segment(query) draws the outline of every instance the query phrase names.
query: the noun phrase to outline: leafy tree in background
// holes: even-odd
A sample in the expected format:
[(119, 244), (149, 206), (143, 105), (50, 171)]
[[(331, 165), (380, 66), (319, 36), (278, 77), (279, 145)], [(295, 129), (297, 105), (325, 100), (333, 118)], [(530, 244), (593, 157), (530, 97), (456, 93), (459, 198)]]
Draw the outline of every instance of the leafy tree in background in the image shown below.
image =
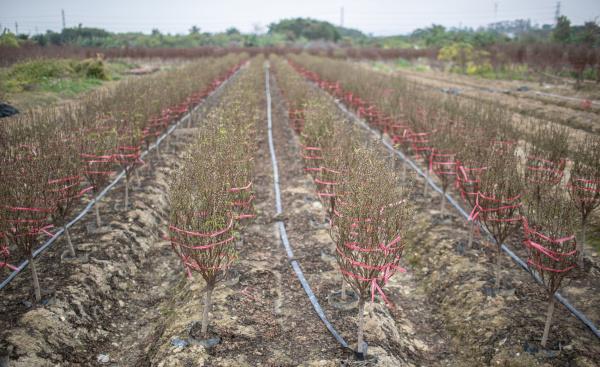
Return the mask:
[(571, 37), (571, 23), (569, 19), (565, 16), (560, 16), (557, 20), (556, 26), (552, 34), (552, 39), (556, 42), (565, 44), (569, 42)]
[(296, 18), (292, 19), (284, 19), (277, 23), (273, 23), (268, 26), (268, 34), (280, 33), (285, 35), (289, 41), (294, 41), (303, 37), (309, 40), (321, 40), (337, 42), (341, 37), (340, 33), (337, 28), (329, 22), (321, 21), (305, 18)]
[(200, 28), (195, 25), (194, 25), (190, 28), (189, 33), (191, 35), (196, 35), (200, 33)]
[(573, 37), (575, 42), (589, 47), (598, 46), (600, 45), (600, 26), (594, 21), (585, 22), (583, 26), (575, 36)]
[(228, 35), (240, 35), (241, 33), (238, 29), (234, 27), (231, 27), (227, 29), (225, 33)]
[(5, 46), (18, 48), (19, 46), (18, 38), (12, 33), (10, 32), (4, 32), (0, 37), (0, 46)]

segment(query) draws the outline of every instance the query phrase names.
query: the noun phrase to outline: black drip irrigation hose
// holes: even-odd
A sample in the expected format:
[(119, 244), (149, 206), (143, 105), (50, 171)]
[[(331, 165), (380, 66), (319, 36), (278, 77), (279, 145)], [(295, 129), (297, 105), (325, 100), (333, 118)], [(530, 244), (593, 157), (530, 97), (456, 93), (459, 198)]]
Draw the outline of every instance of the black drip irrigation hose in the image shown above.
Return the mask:
[[(277, 224), (281, 240), (287, 254), (288, 259), (294, 271), (310, 301), (316, 313), (329, 331), (343, 348), (350, 349), (347, 342), (344, 339), (336, 330), (327, 318), (310, 286), (305, 278), (299, 263), (294, 257), (293, 252), (288, 239), (284, 222), (278, 219)], [(269, 65), (267, 61), (265, 65), (265, 90), (267, 105), (268, 140), (272, 166), (273, 168), (273, 175), (275, 198), (276, 216), (283, 213), (280, 190), (278, 164), (275, 152), (272, 129), (271, 97), (270, 90)]]
[[(449, 193), (444, 193), (442, 189), (427, 175), (409, 158), (387, 141), (383, 139), (381, 141), (388, 150), (398, 156), (407, 164), (421, 176), (425, 179), (428, 184), (436, 191), (445, 196), (448, 201), (465, 219), (469, 220), (469, 215)], [(558, 291), (554, 295), (555, 299), (565, 306), (572, 314), (589, 328), (596, 337), (600, 339), (600, 331), (596, 325), (584, 314), (578, 310), (563, 296)], [(531, 271), (526, 262), (513, 252), (506, 244), (502, 244), (501, 249), (516, 263), (533, 277), (537, 283), (544, 284), (537, 273)], [(366, 124), (362, 119), (357, 116), (338, 100), (333, 98), (337, 106), (341, 110), (360, 126), (374, 135), (379, 139), (381, 135)], [(489, 239), (493, 240), (491, 234), (483, 227), (479, 225), (481, 229), (485, 232)], [(318, 88), (315, 83), (309, 82), (313, 85)]]
[[(32, 258), (34, 259), (51, 247), (63, 233), (65, 228), (69, 228), (79, 221), (93, 208), (97, 201), (105, 196), (125, 175), (125, 171), (123, 169), (107, 187), (106, 187), (72, 220), (63, 227), (58, 230), (55, 234), (40, 247), (34, 251)], [(224, 81), (193, 109), (184, 116), (176, 123), (172, 125), (169, 129), (144, 151), (141, 153), (140, 158), (143, 158), (153, 150), (157, 148), (163, 140), (173, 133), (174, 130), (189, 119), (205, 102), (219, 91), (233, 78), (238, 74), (242, 67), (240, 67), (237, 71)], [(28, 266), (29, 260), (24, 260), (0, 285), (0, 290), (4, 289), (12, 280)]]

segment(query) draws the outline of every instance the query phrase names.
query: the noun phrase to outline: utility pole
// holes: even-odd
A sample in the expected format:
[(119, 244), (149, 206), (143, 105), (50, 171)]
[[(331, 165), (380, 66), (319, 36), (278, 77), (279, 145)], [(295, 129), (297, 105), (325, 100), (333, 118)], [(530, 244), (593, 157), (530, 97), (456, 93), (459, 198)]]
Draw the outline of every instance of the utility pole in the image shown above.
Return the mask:
[(560, 13), (561, 3), (559, 0), (556, 5), (555, 16), (555, 20), (557, 23), (559, 16), (560, 18)]
[(344, 25), (344, 7), (342, 6), (340, 10), (340, 27), (343, 27)]
[(61, 9), (62, 21), (62, 29), (64, 30), (66, 27), (65, 13), (64, 9)]
[(18, 27), (18, 22), (15, 22), (15, 35), (18, 35), (19, 34)]
[(497, 20), (498, 4), (498, 2), (494, 2), (494, 18), (496, 22)]

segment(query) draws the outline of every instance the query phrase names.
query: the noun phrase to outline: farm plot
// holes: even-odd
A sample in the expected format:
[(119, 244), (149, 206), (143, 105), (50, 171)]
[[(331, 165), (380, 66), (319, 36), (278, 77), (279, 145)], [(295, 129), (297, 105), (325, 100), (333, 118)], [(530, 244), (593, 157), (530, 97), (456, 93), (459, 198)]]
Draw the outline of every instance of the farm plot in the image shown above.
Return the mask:
[[(107, 335), (121, 327), (112, 316), (133, 318), (124, 308), (137, 296), (134, 285), (139, 271), (145, 270), (146, 257), (151, 255), (148, 244), (156, 234), (151, 229), (156, 227), (165, 199), (160, 195), (162, 182), (146, 178), (159, 176), (160, 168), (154, 166), (156, 158), (141, 152), (144, 144), (160, 155), (157, 143), (164, 141), (163, 132), (172, 130), (176, 121), (205, 98), (232, 74), (240, 59), (230, 57), (220, 61), (200, 62), (183, 70), (122, 87), (118, 95), (127, 100), (120, 104), (110, 103), (114, 95), (99, 95), (85, 104), (23, 116), (4, 125), (2, 133), (15, 139), (3, 140), (2, 222), (6, 225), (3, 234), (1, 271), (3, 275), (2, 306), (2, 354), (33, 366), (45, 361), (51, 365), (65, 360), (74, 363), (95, 360), (94, 350), (110, 339)], [(103, 185), (116, 178), (130, 178), (136, 170), (141, 170), (134, 182), (118, 186), (118, 201), (112, 191), (106, 201), (84, 198), (86, 192), (103, 193)], [(95, 219), (66, 223), (81, 209), (89, 210), (95, 207)], [(115, 131), (127, 123), (116, 118), (127, 111), (132, 113), (130, 123), (137, 124), (136, 129)], [(46, 234), (56, 242), (45, 255), (39, 247)], [(97, 156), (75, 145), (90, 140)], [(146, 91), (146, 95), (126, 94), (133, 90)], [(10, 205), (11, 200), (20, 198), (29, 201)], [(111, 136), (110, 144), (102, 146), (104, 136)], [(57, 231), (51, 222), (63, 219)], [(134, 144), (120, 146), (125, 139), (132, 139)], [(120, 166), (125, 170), (115, 177), (114, 173)], [(129, 186), (138, 186), (134, 193), (128, 192)], [(137, 195), (149, 197), (143, 202), (137, 199)], [(22, 268), (24, 273), (10, 282)], [(160, 93), (174, 93), (169, 99)], [(143, 157), (147, 162), (139, 169)], [(29, 264), (20, 262), (29, 257)], [(84, 209), (82, 201), (90, 202)], [(20, 218), (17, 214), (32, 216)], [(37, 130), (38, 134), (26, 135)], [(57, 215), (59, 208), (64, 215)]]
[[(449, 318), (445, 320), (446, 327), (456, 338), (458, 350), (473, 357), (475, 363), (509, 360), (532, 357), (530, 352), (539, 348), (532, 333), (523, 333), (523, 326), (536, 318), (530, 315), (528, 322), (521, 318), (517, 325), (505, 321), (515, 320), (511, 303), (525, 302), (530, 304), (515, 309), (528, 311), (539, 308), (539, 314), (543, 316), (544, 291), (524, 274), (513, 274), (508, 280), (503, 270), (496, 270), (494, 275), (477, 274), (481, 271), (486, 274), (488, 265), (482, 265), (480, 270), (469, 261), (446, 262), (448, 258), (459, 257), (474, 250), (473, 258), (485, 264), (488, 256), (501, 261), (500, 255), (493, 255), (497, 250), (481, 241), (475, 247), (455, 237), (460, 223), (456, 223), (456, 216), (445, 216), (442, 201), (440, 210), (435, 210), (423, 217), (432, 224), (421, 232), (424, 238), (430, 238), (441, 228), (448, 226), (434, 248), (429, 247), (427, 240), (415, 248), (413, 261), (421, 267), (421, 276), (441, 310)], [(576, 238), (572, 235), (553, 235), (561, 240), (553, 241), (551, 235), (542, 235), (543, 239), (532, 238), (544, 232), (543, 222), (554, 228), (570, 228), (573, 235), (576, 230), (575, 223), (561, 224), (554, 222), (558, 217), (576, 219), (577, 214), (565, 215), (569, 209), (566, 202), (568, 187), (562, 188), (555, 176), (563, 177), (559, 168), (551, 168), (532, 163), (532, 151), (539, 155), (545, 150), (557, 150), (557, 146), (542, 144), (534, 140), (524, 168), (516, 167), (507, 172), (505, 166), (511, 155), (506, 156), (506, 135), (495, 135), (501, 149), (493, 150), (493, 137), (487, 145), (498, 156), (502, 156), (501, 165), (497, 167), (492, 160), (483, 165), (486, 172), (476, 179), (469, 177), (466, 183), (477, 184), (475, 210), (471, 216), (484, 215), (480, 220), (500, 244), (505, 237), (514, 248), (524, 242), (523, 250), (519, 251), (522, 257), (527, 258), (530, 268), (536, 269), (535, 273), (542, 278), (550, 294), (558, 287), (563, 274), (573, 269), (574, 259), (570, 262), (562, 262), (569, 256), (575, 255), (573, 242), (562, 249), (547, 250), (558, 244), (563, 245)], [(413, 99), (417, 108), (421, 105), (421, 110), (416, 116), (428, 114), (428, 119), (415, 120), (415, 115), (410, 115), (410, 95), (393, 98), (384, 98), (395, 92), (382, 80), (362, 79), (359, 75), (345, 72), (343, 63), (331, 69), (315, 60), (301, 60), (313, 69), (322, 71), (321, 75), (297, 66), (297, 70), (342, 101), (382, 133), (380, 136), (390, 144), (392, 139), (397, 145), (406, 144), (415, 158), (424, 156), (426, 165), (424, 171), (436, 174), (439, 184), (443, 189), (448, 175), (459, 175), (453, 168), (462, 163), (456, 158), (447, 159), (450, 153), (456, 156), (460, 150), (436, 152), (436, 148), (443, 147), (451, 133), (444, 129), (444, 120), (460, 126), (474, 116), (457, 114), (457, 108), (454, 115), (439, 119), (440, 114), (448, 113), (448, 109), (431, 110), (428, 105), (422, 105), (423, 100)], [(563, 337), (551, 348), (562, 350), (562, 345), (569, 345), (569, 353), (552, 352), (547, 360), (543, 355), (549, 351), (542, 349), (542, 353), (537, 355), (541, 360), (560, 365), (566, 360), (581, 363), (596, 354), (597, 339), (581, 325), (572, 325), (572, 319), (562, 327), (567, 328), (571, 337), (568, 341)], [(573, 297), (576, 304), (583, 309), (591, 319), (597, 321), (596, 300), (590, 300), (596, 292), (598, 282), (596, 264), (586, 265), (587, 276), (578, 275), (576, 280), (570, 280), (565, 292)], [(552, 193), (552, 200), (543, 199), (554, 203), (564, 199), (562, 216), (552, 216), (551, 220), (542, 218), (539, 213), (546, 213), (549, 208), (540, 209), (539, 195), (542, 187)], [(522, 184), (525, 204), (500, 198), (500, 188), (515, 190), (514, 183)], [(482, 195), (492, 172), (503, 172), (503, 177), (512, 179), (501, 184), (493, 183), (494, 195)], [(522, 222), (525, 229), (525, 237), (515, 231), (520, 226), (513, 224), (512, 234), (506, 234), (510, 229), (510, 223)], [(459, 187), (468, 206), (470, 201), (464, 195), (473, 192), (463, 181)], [(537, 223), (537, 232), (533, 233), (524, 218)], [(425, 190), (420, 196), (429, 206), (432, 200)], [(483, 199), (491, 198), (502, 204), (487, 205)], [(536, 250), (546, 251), (541, 257), (531, 248), (533, 242)], [(584, 348), (570, 355), (575, 345), (580, 345)], [(588, 168), (597, 161), (595, 157), (584, 166)], [(520, 193), (508, 195), (504, 198), (518, 197)], [(496, 127), (502, 126), (502, 121), (495, 120)], [(396, 114), (389, 115), (396, 103)], [(433, 123), (429, 130), (422, 123)], [(469, 130), (461, 130), (460, 135), (467, 135)], [(360, 98), (368, 95), (371, 103)], [(510, 312), (510, 316), (504, 316), (502, 310)], [(521, 286), (529, 290), (521, 294)], [(588, 148), (588, 155), (597, 150)], [(512, 283), (516, 277), (519, 287)], [(457, 292), (445, 291), (451, 287)], [(551, 261), (544, 257), (550, 253)], [(473, 345), (472, 350), (464, 345)], [(438, 289), (437, 282), (443, 283)], [(536, 363), (528, 360), (526, 364)], [(573, 327), (581, 331), (574, 332)], [(503, 132), (496, 130), (495, 134)]]
[[(512, 81), (488, 80), (467, 76), (434, 71), (418, 72), (402, 69), (390, 73), (420, 84), (425, 88), (442, 93), (454, 93), (466, 98), (500, 103), (508, 109), (521, 114), (534, 117), (541, 122), (548, 121), (561, 124), (565, 126), (598, 134), (600, 130), (599, 120), (600, 104), (597, 96), (592, 93), (575, 92), (572, 85), (551, 85), (540, 86), (530, 82)], [(371, 68), (369, 64), (364, 67)]]
[[(264, 58), (258, 56), (236, 73), (242, 58), (230, 57), (195, 81), (186, 72), (161, 91), (167, 95), (185, 86), (177, 97), (150, 113), (147, 106), (157, 96), (150, 90), (143, 101), (111, 99), (115, 112), (89, 120), (107, 122), (110, 129), (93, 128), (93, 141), (105, 144), (92, 151), (83, 150), (81, 182), (97, 180), (95, 194), (120, 168), (125, 182), (95, 205), (99, 213), (70, 227), (70, 241), (59, 242), (35, 262), (41, 286), (30, 286), (27, 270), (2, 291), (3, 329), (0, 355), (12, 365), (214, 365), (218, 366), (291, 365), (321, 366), (354, 365), (595, 365), (600, 354), (597, 337), (551, 297), (558, 288), (597, 325), (598, 268), (592, 256), (578, 257), (574, 234), (585, 220), (585, 211), (596, 205), (594, 181), (597, 167), (593, 166), (596, 140), (589, 139), (576, 150), (564, 145), (565, 130), (537, 131), (524, 139), (513, 131), (511, 117), (492, 107), (465, 106), (450, 100), (435, 102), (403, 86), (393, 90), (383, 79), (349, 78), (343, 63), (299, 56), (291, 64), (278, 57), (270, 58), (272, 68), (263, 68)], [(2, 216), (15, 225), (3, 227), (8, 246), (18, 245), (16, 228), (34, 229), (19, 238), (36, 237), (18, 247), (30, 252), (47, 230), (44, 219), (60, 220), (55, 213), (65, 197), (46, 207), (36, 197), (28, 205), (6, 207)], [(444, 191), (476, 209), (470, 216), (493, 234), (497, 243), (486, 240), (478, 226), (469, 226), (443, 199), (384, 149), (383, 143), (400, 146), (429, 168), (427, 178), (438, 183)], [(524, 239), (526, 248), (517, 251), (544, 281), (539, 285), (504, 258), (498, 243), (519, 247)], [(38, 158), (37, 141), (33, 139), (11, 151), (15, 172), (26, 172), (17, 163), (32, 162), (45, 172)], [(40, 180), (44, 199), (70, 190), (70, 174)], [(202, 100), (204, 104), (174, 130), (174, 122)], [(362, 129), (357, 116), (381, 132), (376, 139)], [(169, 144), (156, 145), (165, 130), (172, 132)], [(150, 160), (140, 156), (145, 144), (156, 152)], [(116, 128), (130, 119), (141, 131)], [(570, 216), (539, 216), (557, 208)], [(16, 264), (10, 257), (2, 262), (5, 274)], [(81, 193), (66, 196), (78, 209)], [(47, 182), (60, 184), (57, 190), (43, 190)], [(562, 161), (567, 152), (575, 158), (568, 166)], [(297, 278), (299, 268), (312, 291)], [(324, 325), (325, 318), (338, 334), (332, 335)], [(579, 214), (569, 200), (585, 206)], [(17, 198), (6, 184), (3, 195)], [(23, 212), (29, 216), (14, 218), (9, 214)], [(287, 239), (294, 253), (281, 246)], [(470, 131), (483, 133), (477, 140)], [(8, 247), (11, 257), (17, 247)]]

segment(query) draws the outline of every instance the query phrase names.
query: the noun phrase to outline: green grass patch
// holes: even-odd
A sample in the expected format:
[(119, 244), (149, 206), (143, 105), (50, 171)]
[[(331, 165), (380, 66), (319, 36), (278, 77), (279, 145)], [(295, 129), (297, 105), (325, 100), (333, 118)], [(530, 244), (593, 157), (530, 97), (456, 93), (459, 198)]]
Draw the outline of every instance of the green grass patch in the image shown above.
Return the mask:
[(41, 59), (17, 63), (8, 68), (0, 70), (0, 93), (9, 94), (25, 92), (29, 91), (78, 93), (87, 90), (91, 87), (99, 85), (104, 81), (112, 79), (111, 72), (103, 60), (95, 59), (78, 60), (60, 59)]
[(412, 66), (413, 66), (411, 62), (405, 59), (401, 58), (400, 58), (395, 62), (396, 67), (403, 68), (412, 68)]
[(103, 81), (98, 79), (88, 78), (82, 78), (74, 79), (67, 78), (63, 79), (58, 79), (46, 80), (39, 84), (38, 90), (44, 92), (48, 92), (60, 94), (67, 97), (71, 97), (94, 88), (95, 87), (102, 85)]

